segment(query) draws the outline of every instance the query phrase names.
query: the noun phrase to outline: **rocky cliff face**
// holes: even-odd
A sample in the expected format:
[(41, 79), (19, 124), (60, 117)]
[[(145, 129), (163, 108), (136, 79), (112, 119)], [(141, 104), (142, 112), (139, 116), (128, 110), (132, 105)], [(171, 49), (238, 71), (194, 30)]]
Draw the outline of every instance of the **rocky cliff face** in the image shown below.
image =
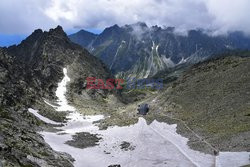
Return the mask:
[(84, 83), (87, 77), (92, 76), (99, 78), (106, 78), (111, 77), (109, 73), (104, 64), (91, 55), (87, 50), (83, 49), (79, 46), (71, 42), (60, 26), (59, 25), (56, 29), (52, 29), (48, 32), (44, 32), (41, 30), (37, 30), (30, 36), (19, 45), (10, 47), (6, 49), (9, 54), (16, 60), (14, 61), (22, 64), (23, 68), (26, 72), (23, 73), (29, 78), (29, 83), (31, 86), (35, 86), (37, 90), (41, 90), (43, 96), (51, 96), (55, 90), (58, 82), (62, 79), (62, 68), (67, 67), (70, 72), (69, 74), (72, 79), (71, 85), (80, 80)]
[(126, 25), (122, 27), (115, 25), (105, 29), (100, 35), (94, 35), (85, 31), (81, 31), (75, 34), (69, 36), (72, 41), (79, 44), (87, 49), (96, 56), (100, 58), (112, 71), (115, 74), (119, 74), (122, 76), (130, 76), (143, 78), (144, 77), (149, 77), (164, 69), (173, 67), (179, 64), (186, 63), (191, 63), (193, 64), (206, 59), (214, 54), (221, 53), (227, 50), (238, 49), (250, 49), (250, 39), (246, 37), (240, 32), (233, 32), (226, 36), (212, 36), (208, 35), (201, 30), (191, 30), (185, 35), (181, 35), (175, 32), (174, 27), (162, 28), (157, 26), (149, 27), (144, 23), (138, 23), (131, 25)]
[(102, 62), (98, 60), (87, 51), (78, 45), (71, 42), (60, 26), (47, 32), (40, 30), (36, 30), (26, 39), (19, 45), (6, 48), (0, 48), (0, 122), (0, 163), (12, 166), (44, 166), (48, 165), (53, 166), (72, 166), (72, 160), (69, 156), (53, 151), (43, 140), (40, 135), (35, 132), (46, 125), (27, 112), (27, 108), (33, 106), (43, 103), (43, 98), (51, 100), (55, 100), (55, 91), (59, 82), (63, 77), (63, 67), (68, 68), (69, 74), (71, 81), (69, 85), (69, 99), (73, 102), (76, 97), (80, 101), (87, 98), (99, 100), (100, 98), (115, 93), (110, 91), (91, 90), (89, 91), (85, 90), (86, 77), (92, 76), (97, 78), (104, 79), (112, 77)]
[[(28, 103), (31, 103), (32, 99), (32, 94), (34, 94), (33, 90), (29, 88), (28, 87), (28, 83), (26, 79), (25, 81), (24, 70), (22, 67), (23, 65), (18, 63), (17, 65), (15, 62), (15, 58), (9, 54), (6, 48), (1, 48), (0, 51), (0, 102), (1, 106), (16, 107), (20, 104), (24, 105)], [(26, 97), (25, 99), (24, 101), (24, 97)]]

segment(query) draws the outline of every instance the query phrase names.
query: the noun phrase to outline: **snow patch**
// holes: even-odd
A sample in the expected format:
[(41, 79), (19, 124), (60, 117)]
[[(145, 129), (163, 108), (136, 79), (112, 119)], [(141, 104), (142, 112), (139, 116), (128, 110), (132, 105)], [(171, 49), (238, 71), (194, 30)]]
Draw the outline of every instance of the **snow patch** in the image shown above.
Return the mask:
[(59, 107), (56, 108), (57, 111), (75, 111), (75, 108), (69, 105), (68, 104), (67, 99), (65, 95), (67, 90), (66, 86), (69, 81), (70, 83), (70, 79), (67, 74), (67, 69), (65, 68), (63, 68), (64, 77), (62, 81), (58, 84), (58, 87), (56, 91), (56, 96), (58, 97), (58, 101), (57, 102), (59, 106)]
[(44, 122), (49, 124), (60, 125), (61, 123), (56, 122), (49, 119), (39, 114), (38, 111), (31, 108), (29, 108), (28, 111)]
[(122, 47), (122, 43), (121, 43), (117, 50), (113, 60), (110, 66), (110, 68), (111, 70), (113, 66), (115, 61), (116, 61), (119, 51)]
[(175, 63), (170, 59), (172, 58), (167, 58), (164, 56), (162, 56), (162, 59), (166, 66), (169, 67), (174, 67), (175, 65)]
[(178, 65), (183, 64), (187, 62), (187, 59), (183, 59), (185, 58), (183, 56), (181, 60), (178, 64)]
[(236, 167), (248, 165), (250, 164), (250, 152), (220, 152), (220, 154), (217, 158), (216, 162), (216, 167)]
[[(62, 82), (58, 84), (57, 96), (59, 100), (58, 103), (60, 107), (56, 107), (57, 110), (72, 111), (68, 116), (68, 121), (63, 127), (59, 127), (62, 131), (56, 133), (50, 132), (41, 132), (45, 140), (54, 150), (68, 153), (75, 159), (74, 166), (79, 167), (86, 166), (91, 167), (104, 166), (108, 166), (112, 164), (119, 164), (124, 167), (135, 167), (139, 166), (148, 167), (184, 166), (197, 166), (206, 167), (215, 166), (222, 167), (226, 166), (231, 167), (235, 167), (249, 164), (249, 153), (245, 152), (239, 153), (231, 153), (221, 152), (217, 157), (192, 150), (187, 146), (188, 139), (176, 133), (176, 129), (177, 125), (169, 125), (165, 123), (161, 123), (154, 121), (148, 126), (144, 118), (139, 118), (138, 123), (130, 126), (120, 127), (111, 127), (106, 130), (101, 130), (92, 122), (105, 118), (101, 115), (89, 116), (85, 116), (75, 111), (74, 107), (68, 105), (65, 95), (66, 91), (66, 85), (70, 80), (67, 75), (67, 71), (64, 69), (64, 77)], [(80, 132), (87, 132), (97, 134), (102, 137), (102, 139), (98, 146), (82, 149), (76, 148), (65, 144), (65, 141), (72, 140), (72, 135)], [(125, 141), (128, 142), (136, 149), (126, 151), (121, 149), (120, 144)], [(34, 110), (30, 109), (32, 113), (43, 120), (49, 122), (52, 120), (45, 119)]]

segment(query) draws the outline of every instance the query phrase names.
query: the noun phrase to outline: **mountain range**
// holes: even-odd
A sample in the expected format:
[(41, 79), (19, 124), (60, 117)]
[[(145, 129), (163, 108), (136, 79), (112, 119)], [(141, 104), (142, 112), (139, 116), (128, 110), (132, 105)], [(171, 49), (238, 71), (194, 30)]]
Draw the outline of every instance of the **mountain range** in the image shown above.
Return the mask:
[[(235, 32), (224, 36), (211, 36), (200, 30), (190, 30), (186, 36), (176, 34), (173, 28), (148, 27), (143, 23), (137, 24), (120, 27), (116, 25), (106, 29), (99, 35), (93, 34), (83, 30), (68, 37), (60, 25), (48, 31), (36, 30), (18, 45), (0, 48), (0, 166), (59, 166), (72, 167), (74, 160), (69, 154), (55, 151), (47, 144), (39, 132), (44, 130), (53, 132), (57, 130), (51, 125), (39, 119), (29, 112), (29, 107), (38, 110), (39, 114), (61, 124), (66, 121), (67, 112), (57, 112), (51, 105), (57, 105), (56, 90), (64, 75), (62, 70), (66, 67), (70, 80), (67, 86), (66, 98), (71, 105), (84, 115), (94, 115), (99, 114), (106, 115), (105, 119), (96, 122), (99, 128), (104, 130), (111, 126), (123, 126), (135, 124), (140, 116), (137, 112), (138, 105), (145, 103), (149, 104), (150, 110), (144, 118), (149, 123), (155, 120), (170, 124), (177, 123), (177, 132), (189, 139), (189, 146), (193, 149), (206, 153), (214, 154), (214, 150), (207, 146), (204, 139), (210, 143), (212, 147), (219, 151), (249, 151), (250, 121), (249, 85), (250, 79), (250, 52), (228, 52), (235, 49), (249, 49), (249, 39), (239, 32)], [(109, 78), (114, 78), (113, 74), (124, 77), (130, 76), (160, 78), (164, 79), (164, 87), (160, 90), (142, 89), (122, 90), (118, 91), (112, 90), (86, 90), (86, 77), (94, 77), (105, 80)], [(80, 143), (88, 142), (92, 138), (85, 137)], [(194, 136), (190, 129), (201, 137)], [(217, 53), (227, 52), (221, 55)]]
[(103, 61), (112, 72), (114, 75), (121, 77), (132, 77), (145, 78), (150, 77), (161, 71), (183, 64), (194, 64), (212, 57), (217, 54), (237, 49), (250, 49), (250, 38), (246, 36), (241, 32), (232, 32), (225, 35), (213, 35), (212, 32), (205, 31), (200, 29), (187, 31), (187, 34), (181, 34), (175, 31), (175, 27), (169, 27), (163, 28), (156, 26), (148, 27), (144, 22), (139, 22), (135, 24), (127, 25), (121, 27), (116, 25), (106, 28), (102, 33), (96, 34), (83, 30), (68, 36), (72, 41), (87, 49), (91, 53)]

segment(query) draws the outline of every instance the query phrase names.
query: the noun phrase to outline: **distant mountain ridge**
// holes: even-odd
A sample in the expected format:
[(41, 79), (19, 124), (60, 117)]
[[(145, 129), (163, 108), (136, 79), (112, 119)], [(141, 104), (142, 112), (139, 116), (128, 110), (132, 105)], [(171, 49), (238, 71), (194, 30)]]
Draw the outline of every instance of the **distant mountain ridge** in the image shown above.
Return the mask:
[(227, 35), (211, 36), (205, 33), (201, 30), (190, 30), (186, 36), (176, 33), (174, 27), (161, 28), (157, 26), (149, 27), (144, 23), (140, 22), (137, 23), (120, 27), (116, 25), (107, 28), (99, 35), (82, 30), (68, 37), (74, 42), (89, 50), (94, 55), (102, 60), (114, 74), (126, 77), (127, 76), (143, 78), (152, 76), (162, 70), (173, 67), (179, 64), (187, 63), (191, 63), (193, 64), (211, 57), (212, 55), (224, 52), (228, 50), (241, 49), (250, 49), (250, 38), (244, 36), (244, 34), (240, 32), (232, 32)]

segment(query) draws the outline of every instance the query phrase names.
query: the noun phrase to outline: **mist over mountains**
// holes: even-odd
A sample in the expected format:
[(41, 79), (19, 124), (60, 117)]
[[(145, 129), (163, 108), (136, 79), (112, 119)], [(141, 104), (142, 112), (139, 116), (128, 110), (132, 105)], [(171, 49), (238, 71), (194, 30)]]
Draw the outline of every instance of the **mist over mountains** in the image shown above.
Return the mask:
[(246, 0), (231, 1), (228, 4), (228, 0), (146, 0), (125, 1), (113, 0), (100, 0), (96, 1), (86, 0), (78, 0), (80, 1), (70, 0), (65, 1), (49, 0), (24, 1), (16, 0), (2, 0), (0, 8), (0, 32), (6, 34), (29, 34), (35, 29), (41, 28), (46, 30), (57, 25), (62, 25), (65, 30), (73, 29), (76, 27), (86, 29), (102, 29), (111, 25), (117, 24), (120, 25), (131, 24), (140, 21), (147, 22), (150, 26), (154, 25), (167, 26), (173, 26), (180, 30), (185, 30), (194, 29), (198, 27), (205, 29), (213, 29), (219, 34), (231, 31), (240, 30), (247, 34), (250, 34), (250, 22), (248, 18), (250, 2)]
[(83, 30), (68, 36), (74, 42), (89, 50), (94, 55), (103, 61), (114, 74), (125, 77), (135, 77), (144, 78), (155, 75), (157, 72), (183, 64), (194, 64), (200, 61), (213, 57), (213, 55), (237, 49), (241, 50), (250, 49), (250, 38), (244, 35), (244, 33), (239, 31), (232, 32), (225, 35), (212, 35), (212, 31), (210, 32), (200, 29), (194, 30), (190, 30), (185, 34), (181, 34), (175, 31), (175, 27), (167, 27), (163, 28), (156, 26), (148, 27), (144, 22), (137, 22), (139, 23), (122, 26), (115, 25), (107, 28), (100, 34), (96, 34)]

